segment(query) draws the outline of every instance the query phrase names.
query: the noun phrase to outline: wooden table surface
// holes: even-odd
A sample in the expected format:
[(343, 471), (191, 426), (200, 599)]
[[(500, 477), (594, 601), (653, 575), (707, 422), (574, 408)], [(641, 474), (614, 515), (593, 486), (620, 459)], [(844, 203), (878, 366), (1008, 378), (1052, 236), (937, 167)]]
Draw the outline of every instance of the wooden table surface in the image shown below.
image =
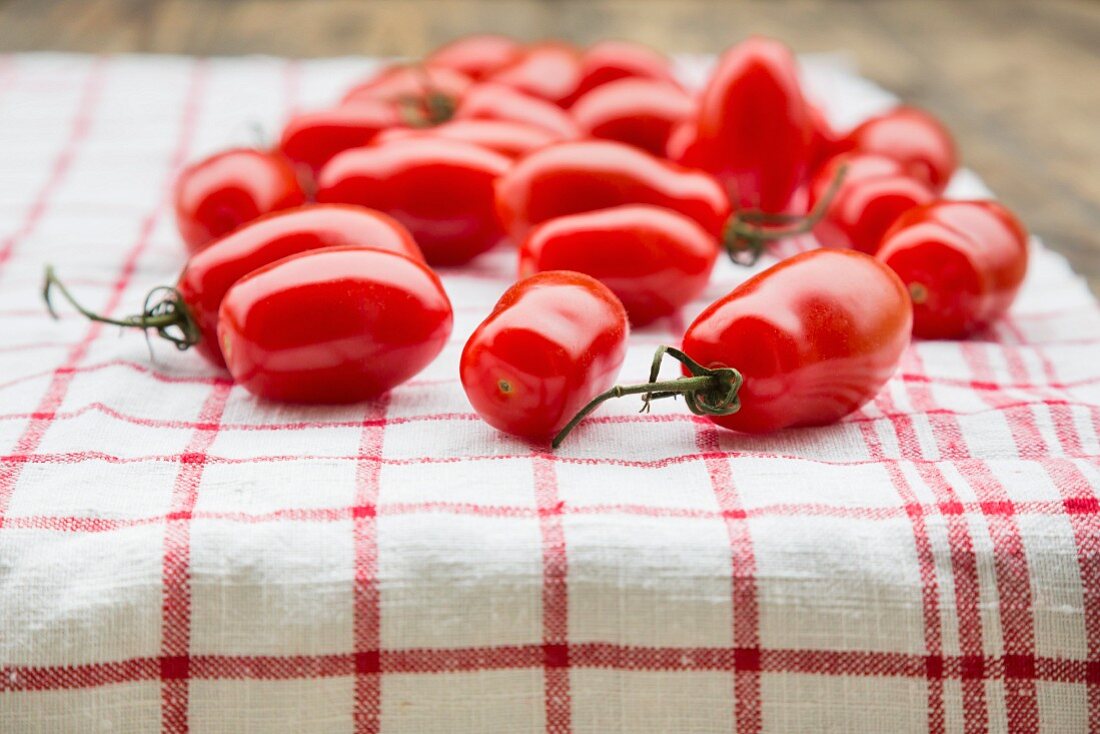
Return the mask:
[(780, 37), (800, 52), (847, 50), (858, 62), (862, 72), (911, 102), (926, 107), (946, 121), (959, 140), (964, 159), (1051, 246), (1066, 254), (1100, 294), (1100, 45), (1100, 3), (1095, 0), (967, 0), (952, 2), (945, 0), (774, 0), (770, 2), (707, 0), (0, 0), (0, 52), (43, 50), (180, 53), (214, 55), (264, 53), (301, 57), (352, 54), (418, 55), (455, 36), (478, 31), (505, 32), (526, 40), (557, 35), (581, 43), (608, 37), (635, 39), (669, 52), (715, 52), (752, 32)]

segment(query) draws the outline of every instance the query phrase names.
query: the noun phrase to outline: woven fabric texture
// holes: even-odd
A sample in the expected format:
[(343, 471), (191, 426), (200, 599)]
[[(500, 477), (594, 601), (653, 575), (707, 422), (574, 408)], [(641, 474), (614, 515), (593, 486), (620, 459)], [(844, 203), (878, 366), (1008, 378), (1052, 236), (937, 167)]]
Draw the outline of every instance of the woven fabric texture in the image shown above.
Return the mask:
[[(0, 57), (0, 732), (634, 732), (1086, 732), (1100, 729), (1100, 311), (1080, 279), (1036, 240), (1027, 284), (1009, 319), (971, 341), (915, 343), (896, 376), (873, 402), (836, 426), (751, 438), (721, 431), (669, 400), (640, 416), (636, 400), (612, 401), (554, 453), (497, 434), (472, 414), (456, 376), (462, 343), (513, 278), (514, 254), (499, 250), (442, 277), (456, 308), (456, 332), (440, 359), (382, 401), (340, 408), (283, 407), (258, 402), (195, 355), (146, 342), (65, 312), (51, 322), (38, 296), (44, 263), (53, 263), (84, 303), (117, 316), (134, 311), (152, 286), (172, 283), (184, 259), (169, 207), (173, 177), (185, 162), (231, 144), (255, 144), (253, 124), (273, 135), (290, 111), (323, 105), (378, 62), (367, 58), (311, 61), (35, 55)], [(808, 86), (842, 127), (894, 103), (892, 97), (828, 57), (804, 60)], [(675, 341), (694, 312), (751, 273), (723, 262), (704, 298), (680, 317), (634, 333), (621, 379), (644, 380), (655, 345)], [(953, 197), (989, 196), (981, 181), (964, 170), (951, 184)], [(679, 59), (685, 78), (699, 80), (708, 60)]]

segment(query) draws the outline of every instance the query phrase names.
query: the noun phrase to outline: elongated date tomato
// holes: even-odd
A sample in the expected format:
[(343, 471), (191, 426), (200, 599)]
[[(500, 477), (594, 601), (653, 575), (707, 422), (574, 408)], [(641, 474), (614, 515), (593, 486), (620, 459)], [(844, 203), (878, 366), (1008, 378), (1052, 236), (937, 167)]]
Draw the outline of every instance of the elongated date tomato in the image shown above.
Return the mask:
[(910, 340), (912, 310), (902, 281), (871, 257), (854, 251), (818, 250), (796, 255), (755, 276), (704, 310), (686, 330), (681, 349), (702, 365), (734, 367), (743, 375), (739, 412), (711, 418), (717, 424), (738, 431), (760, 433), (796, 426), (815, 426), (833, 423), (870, 400), (893, 374)]
[(186, 168), (176, 181), (174, 194), (176, 221), (180, 233), (190, 252), (198, 252), (211, 242), (244, 224), (268, 213), (301, 205), (307, 199), (293, 168), (281, 155), (253, 149), (238, 148), (221, 152), (199, 161)]
[[(855, 251), (818, 249), (791, 257), (754, 276), (706, 308), (686, 330), (680, 351), (664, 346), (657, 351), (649, 383), (615, 387), (596, 397), (554, 438), (557, 447), (573, 427), (604, 400), (629, 394), (642, 394), (647, 401), (682, 394), (690, 410), (732, 430), (759, 434), (791, 427), (824, 425), (837, 421), (871, 399), (894, 372), (910, 340), (912, 309), (904, 285), (892, 271), (870, 256)], [(683, 363), (684, 378), (657, 381), (660, 359), (668, 354)]]
[(552, 103), (502, 84), (479, 83), (465, 93), (457, 103), (454, 115), (455, 120), (478, 119), (499, 120), (523, 123), (548, 130), (559, 135), (564, 139), (576, 139), (581, 137), (581, 132), (569, 113)]
[(443, 99), (457, 99), (474, 83), (469, 77), (453, 68), (412, 65), (396, 65), (383, 69), (372, 77), (351, 88), (344, 96), (342, 104), (356, 103), (365, 100), (380, 100), (392, 102), (417, 102), (428, 104), (434, 96)]
[(520, 247), (520, 278), (542, 271), (569, 270), (588, 274), (609, 287), (626, 308), (632, 325), (639, 326), (673, 313), (699, 295), (705, 288), (718, 253), (718, 245), (713, 236), (701, 228), (694, 220), (666, 209), (643, 205), (626, 205), (552, 219), (534, 228)]
[(909, 289), (914, 306), (914, 336), (928, 338), (960, 338), (986, 327), (1006, 312), (1015, 298), (1026, 273), (1028, 262), (1027, 232), (1022, 224), (1008, 209), (994, 201), (938, 201), (911, 210), (901, 217), (883, 240), (876, 257), (896, 272)]
[(791, 211), (794, 198), (805, 176), (811, 151), (812, 122), (801, 90), (794, 58), (789, 49), (780, 42), (760, 37), (751, 37), (724, 53), (702, 93), (696, 120), (694, 143), (682, 150), (683, 158), (677, 160), (685, 165), (704, 169), (714, 174), (727, 189), (735, 208), (758, 209), (772, 214)]
[(530, 46), (516, 60), (493, 73), (487, 79), (492, 82), (506, 85), (561, 106), (565, 106), (574, 98), (581, 84), (583, 73), (581, 56), (577, 49), (568, 44), (559, 42), (547, 42)]
[(506, 36), (494, 34), (476, 34), (462, 37), (441, 46), (425, 58), (425, 64), (429, 66), (446, 67), (462, 73), (476, 81), (480, 80), (519, 58), (523, 52), (523, 45)]
[(626, 78), (599, 86), (583, 96), (569, 110), (582, 130), (592, 137), (617, 141), (632, 145), (659, 157), (664, 157), (669, 138), (675, 126), (692, 117), (695, 111), (695, 101), (686, 91), (665, 81), (633, 78)]
[(476, 328), (463, 349), (460, 367), (461, 381), (472, 406), (485, 421), (499, 430), (528, 439), (543, 440), (555, 434), (580, 407), (612, 384), (625, 356), (629, 328), (624, 307), (607, 287), (587, 275), (565, 271), (550, 271), (525, 278), (506, 291), (488, 317)]
[(624, 144), (606, 141), (581, 141), (559, 144), (536, 152), (517, 162), (497, 183), (497, 206), (502, 223), (518, 243), (534, 225), (556, 217), (631, 203), (649, 204), (673, 210), (693, 219), (708, 232), (718, 238), (730, 214), (729, 201), (718, 183), (706, 173), (680, 167)]
[(942, 193), (958, 165), (956, 146), (951, 134), (941, 122), (927, 112), (914, 107), (902, 106), (885, 113), (869, 118), (840, 139), (835, 148), (837, 152), (855, 151), (885, 155), (898, 161), (913, 175), (925, 180), (937, 194)]
[(581, 60), (581, 80), (573, 97), (578, 98), (598, 87), (626, 78), (646, 79), (662, 81), (677, 86), (669, 59), (664, 55), (654, 49), (639, 43), (612, 39), (596, 43), (584, 50)]
[(437, 137), (471, 143), (507, 156), (514, 159), (562, 140), (560, 135), (549, 130), (522, 123), (503, 120), (475, 119), (454, 119), (437, 126), (426, 128), (393, 128), (380, 133), (375, 139), (375, 144), (384, 145), (394, 140), (407, 139), (420, 139)]
[(898, 161), (883, 156), (870, 154), (849, 154), (833, 158), (815, 177), (811, 184), (811, 200), (815, 205), (833, 185), (842, 166), (845, 170), (844, 177), (823, 216), (815, 225), (813, 231), (819, 242), (827, 247), (856, 249), (874, 255), (884, 234), (903, 213), (917, 206), (931, 201), (936, 197), (927, 183), (911, 175)]
[(372, 99), (335, 108), (303, 113), (292, 117), (284, 127), (278, 149), (291, 161), (305, 166), (315, 174), (336, 154), (348, 149), (364, 146), (370, 143), (382, 132), (392, 128), (402, 128), (407, 121), (396, 104)]
[(317, 200), (321, 202), (357, 204), (387, 212), (409, 228), (429, 263), (440, 265), (460, 264), (492, 248), (503, 238), (503, 232), (494, 213), (494, 183), (511, 166), (511, 160), (503, 155), (469, 143), (441, 138), (390, 141), (386, 145), (349, 150), (338, 155), (323, 168), (318, 178)]
[(840, 137), (822, 108), (814, 103), (807, 101), (807, 110), (810, 116), (811, 128), (811, 140), (809, 158), (809, 172), (813, 175), (831, 158), (837, 153)]
[(241, 277), (226, 294), (219, 309), (218, 340), (234, 380), (257, 396), (280, 402), (309, 403), (352, 403), (380, 395), (419, 373), (442, 351), (453, 325), (452, 307), (437, 276), (421, 262), (393, 253), (361, 248), (330, 248), (286, 257)]
[[(55, 287), (88, 318), (121, 326), (153, 330), (182, 349), (193, 347), (213, 365), (225, 366), (216, 333), (219, 307), (228, 289), (240, 278), (252, 271), (288, 256), (308, 251), (337, 246), (363, 247), (397, 253), (422, 262), (422, 256), (410, 233), (398, 222), (385, 214), (360, 207), (337, 205), (308, 205), (296, 209), (272, 214), (244, 226), (192, 257), (181, 272), (175, 287), (161, 287), (151, 292), (145, 313), (118, 320), (101, 317), (77, 305), (51, 271), (47, 270), (47, 303), (50, 290)], [(163, 299), (156, 301), (151, 297), (163, 295)]]

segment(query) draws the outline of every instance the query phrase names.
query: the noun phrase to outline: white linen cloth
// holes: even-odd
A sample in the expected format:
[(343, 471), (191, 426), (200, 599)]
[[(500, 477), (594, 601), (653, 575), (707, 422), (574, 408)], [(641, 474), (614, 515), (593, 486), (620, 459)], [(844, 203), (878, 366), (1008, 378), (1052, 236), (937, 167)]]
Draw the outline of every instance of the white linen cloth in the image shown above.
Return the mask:
[[(968, 342), (919, 342), (877, 400), (836, 426), (752, 438), (722, 431), (670, 400), (639, 417), (634, 399), (608, 403), (554, 454), (502, 436), (473, 416), (456, 377), (460, 347), (514, 276), (513, 254), (502, 249), (442, 276), (456, 308), (456, 333), (438, 361), (383, 401), (342, 408), (286, 407), (260, 403), (198, 357), (155, 343), (153, 361), (140, 335), (88, 323), (63, 305), (60, 322), (49, 321), (38, 295), (44, 263), (53, 263), (85, 304), (118, 316), (138, 310), (149, 287), (172, 283), (185, 259), (169, 208), (172, 179), (182, 164), (230, 144), (252, 144), (255, 122), (273, 136), (288, 112), (327, 104), (377, 61), (27, 55), (0, 57), (0, 732), (634, 732), (1082, 732), (1100, 730), (1100, 311), (1081, 280), (1036, 240), (1028, 282), (1009, 319)], [(835, 122), (846, 126), (895, 101), (832, 58), (805, 59), (807, 83)], [(705, 297), (682, 317), (634, 333), (621, 381), (644, 380), (655, 345), (675, 341), (692, 315), (751, 273), (722, 262)], [(974, 174), (963, 171), (949, 192), (962, 198), (990, 195)], [(679, 59), (685, 78), (701, 78), (706, 59)]]

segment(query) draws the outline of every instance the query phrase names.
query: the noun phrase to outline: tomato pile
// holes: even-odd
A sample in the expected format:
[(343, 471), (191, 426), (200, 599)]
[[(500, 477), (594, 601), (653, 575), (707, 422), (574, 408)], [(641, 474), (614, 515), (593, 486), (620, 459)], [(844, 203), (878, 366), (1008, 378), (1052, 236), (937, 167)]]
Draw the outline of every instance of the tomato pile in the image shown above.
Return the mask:
[[(959, 339), (984, 329), (1009, 309), (1027, 270), (1028, 234), (1014, 215), (998, 202), (946, 200), (942, 195), (958, 164), (955, 144), (945, 127), (927, 112), (902, 105), (838, 132), (803, 88), (792, 51), (772, 38), (752, 37), (724, 52), (700, 91), (679, 84), (668, 58), (639, 44), (609, 40), (582, 49), (561, 41), (525, 45), (503, 36), (481, 35), (456, 40), (415, 63), (390, 65), (352, 87), (335, 107), (294, 115), (271, 150), (231, 148), (184, 169), (175, 187), (176, 221), (190, 258), (174, 285), (154, 289), (137, 315), (113, 319), (82, 308), (48, 267), (44, 297), (56, 291), (92, 320), (145, 330), (197, 352), (259, 398), (294, 403), (347, 403), (373, 398), (412, 378), (438, 356), (452, 333), (453, 307), (434, 268), (457, 268), (500, 245), (516, 248), (518, 278), (468, 339), (458, 374), (471, 405), (486, 422), (503, 432), (556, 445), (605, 399), (640, 394), (644, 403), (680, 395), (690, 411), (731, 430), (753, 433), (833, 423), (870, 400), (894, 372), (911, 338)], [(673, 315), (704, 292), (719, 254), (752, 265), (772, 242), (809, 233), (820, 245), (763, 270), (711, 304), (688, 326), (679, 345), (658, 348), (647, 383), (615, 386), (631, 328)], [(659, 379), (664, 358), (680, 361), (682, 377)]]

